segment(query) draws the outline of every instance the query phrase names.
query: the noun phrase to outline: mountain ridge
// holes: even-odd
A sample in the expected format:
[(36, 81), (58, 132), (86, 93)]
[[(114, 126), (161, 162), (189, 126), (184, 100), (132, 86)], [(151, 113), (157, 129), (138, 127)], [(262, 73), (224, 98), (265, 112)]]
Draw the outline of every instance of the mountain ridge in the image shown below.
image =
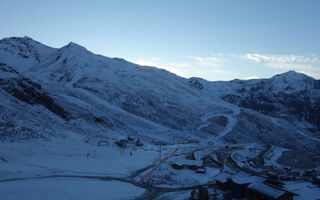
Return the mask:
[[(36, 127), (33, 119), (25, 119), (25, 124), (37, 131), (42, 131), (42, 127), (46, 126), (45, 119), (50, 118), (53, 128), (41, 136), (54, 139), (58, 132), (71, 132), (88, 135), (89, 140), (99, 137), (107, 137), (132, 134), (138, 135), (149, 141), (158, 140), (169, 142), (194, 138), (205, 141), (213, 140), (217, 142), (235, 143), (247, 141), (261, 143), (268, 143), (276, 145), (307, 150), (320, 154), (317, 150), (319, 144), (320, 116), (320, 109), (316, 102), (320, 102), (319, 81), (306, 75), (291, 71), (267, 79), (222, 81), (213, 82), (198, 78), (183, 78), (162, 69), (134, 64), (123, 59), (103, 57), (90, 52), (86, 48), (72, 42), (59, 49), (48, 47), (28, 38), (0, 39), (1, 86), (2, 96), (5, 92), (19, 100), (14, 102), (10, 101), (12, 105), (23, 105), (27, 107), (26, 111), (31, 116), (37, 113), (42, 113), (34, 118), (41, 122)], [(7, 106), (8, 102), (0, 104), (3, 114), (18, 112), (13, 106)], [(24, 118), (22, 112), (10, 121)], [(278, 134), (281, 139), (277, 142), (271, 138)], [(43, 112), (43, 108), (57, 115), (54, 117), (50, 113)], [(22, 51), (28, 58), (19, 55)], [(24, 80), (31, 80), (27, 86)], [(54, 122), (56, 117), (63, 119)], [(25, 45), (30, 47), (19, 49)], [(49, 104), (56, 105), (52, 109)], [(16, 75), (10, 68), (17, 71)], [(37, 90), (37, 84), (42, 88)], [(44, 102), (39, 100), (45, 98)]]

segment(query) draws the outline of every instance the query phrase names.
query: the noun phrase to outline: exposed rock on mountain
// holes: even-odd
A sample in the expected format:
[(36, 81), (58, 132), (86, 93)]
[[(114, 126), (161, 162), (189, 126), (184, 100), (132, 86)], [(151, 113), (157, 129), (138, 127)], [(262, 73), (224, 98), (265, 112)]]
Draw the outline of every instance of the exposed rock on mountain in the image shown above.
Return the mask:
[[(230, 143), (264, 143), (306, 150), (319, 154), (320, 131), (320, 81), (308, 76), (292, 71), (277, 75), (269, 79), (247, 80), (235, 80), (227, 82), (211, 82), (198, 78), (185, 79), (162, 69), (134, 64), (118, 58), (109, 58), (94, 54), (78, 44), (72, 43), (58, 49), (46, 46), (27, 37), (21, 38), (14, 37), (0, 40), (0, 98), (4, 100), (0, 102), (1, 115), (4, 120), (2, 128), (9, 123), (18, 125), (22, 123), (47, 139), (72, 132), (87, 135), (88, 140), (97, 137), (113, 137), (117, 135), (136, 134), (146, 139), (173, 142), (183, 139), (213, 140)], [(4, 127), (0, 131), (4, 132)]]

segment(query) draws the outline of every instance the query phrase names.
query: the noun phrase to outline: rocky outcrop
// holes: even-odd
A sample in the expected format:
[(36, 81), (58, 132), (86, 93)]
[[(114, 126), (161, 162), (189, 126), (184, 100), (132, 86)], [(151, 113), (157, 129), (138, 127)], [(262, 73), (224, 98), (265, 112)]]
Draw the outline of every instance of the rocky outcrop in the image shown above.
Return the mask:
[(46, 92), (42, 88), (40, 84), (32, 81), (28, 78), (21, 76), (14, 70), (6, 66), (1, 66), (1, 70), (7, 73), (11, 74), (11, 77), (7, 79), (0, 78), (0, 87), (4, 90), (9, 94), (15, 97), (21, 101), (25, 102), (31, 105), (39, 104), (45, 107), (52, 112), (64, 119), (68, 121), (71, 117), (69, 113), (65, 110)]

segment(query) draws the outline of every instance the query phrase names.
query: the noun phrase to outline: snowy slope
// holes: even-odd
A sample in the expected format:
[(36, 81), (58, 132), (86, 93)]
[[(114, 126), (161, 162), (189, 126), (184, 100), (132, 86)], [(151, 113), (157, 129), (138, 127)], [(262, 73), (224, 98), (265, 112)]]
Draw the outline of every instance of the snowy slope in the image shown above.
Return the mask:
[(55, 49), (42, 44), (26, 36), (27, 37), (21, 38), (17, 37), (7, 38), (0, 40), (0, 57), (1, 63), (5, 63), (11, 66), (14, 66), (15, 70), (21, 72), (27, 70), (34, 65), (40, 62), (48, 55), (52, 53)]
[[(274, 144), (278, 146), (293, 147), (309, 150), (316, 153), (319, 143), (320, 108), (316, 102), (320, 102), (319, 81), (305, 75), (291, 71), (287, 73), (274, 76), (270, 79), (250, 80), (235, 80), (227, 82), (211, 82), (197, 78), (185, 79), (162, 69), (134, 64), (119, 58), (110, 58), (94, 54), (83, 47), (72, 42), (65, 46), (57, 49), (46, 46), (27, 37), (21, 38), (13, 38), (0, 39), (0, 62), (1, 72), (0, 76), (1, 114), (1, 130), (10, 130), (15, 133), (30, 127), (28, 135), (31, 139), (33, 134), (49, 140), (62, 134), (71, 133), (86, 135), (86, 141), (92, 141), (96, 138), (102, 138), (125, 137), (133, 134), (150, 141), (158, 140), (173, 143), (183, 140), (195, 138), (201, 141), (215, 140), (231, 143), (243, 143), (250, 142)], [(2, 141), (12, 140), (16, 141), (18, 136), (1, 136)], [(275, 140), (276, 135), (281, 139)]]

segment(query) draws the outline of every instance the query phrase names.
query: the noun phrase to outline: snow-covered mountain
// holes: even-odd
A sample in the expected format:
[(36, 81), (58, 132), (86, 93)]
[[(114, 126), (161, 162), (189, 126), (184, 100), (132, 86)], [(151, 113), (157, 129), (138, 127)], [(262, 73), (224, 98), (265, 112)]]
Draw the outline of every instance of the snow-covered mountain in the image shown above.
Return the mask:
[(170, 143), (185, 141), (196, 139), (203, 142), (212, 141), (230, 143), (264, 143), (291, 148), (304, 149), (320, 155), (319, 149), (320, 145), (320, 81), (308, 76), (292, 71), (277, 75), (269, 79), (247, 80), (236, 80), (225, 82), (211, 82), (197, 78), (185, 79), (162, 69), (146, 66), (142, 66), (117, 58), (110, 58), (94, 54), (83, 47), (72, 42), (59, 49), (48, 47), (28, 37), (20, 38), (14, 37), (0, 40), (0, 108), (1, 112), (0, 131), (2, 141), (10, 140), (31, 139), (40, 135), (44, 139), (51, 140), (57, 137), (68, 137), (68, 134), (81, 134), (86, 136), (86, 142), (92, 141), (96, 138), (111, 138), (135, 134), (147, 141), (164, 141)]

